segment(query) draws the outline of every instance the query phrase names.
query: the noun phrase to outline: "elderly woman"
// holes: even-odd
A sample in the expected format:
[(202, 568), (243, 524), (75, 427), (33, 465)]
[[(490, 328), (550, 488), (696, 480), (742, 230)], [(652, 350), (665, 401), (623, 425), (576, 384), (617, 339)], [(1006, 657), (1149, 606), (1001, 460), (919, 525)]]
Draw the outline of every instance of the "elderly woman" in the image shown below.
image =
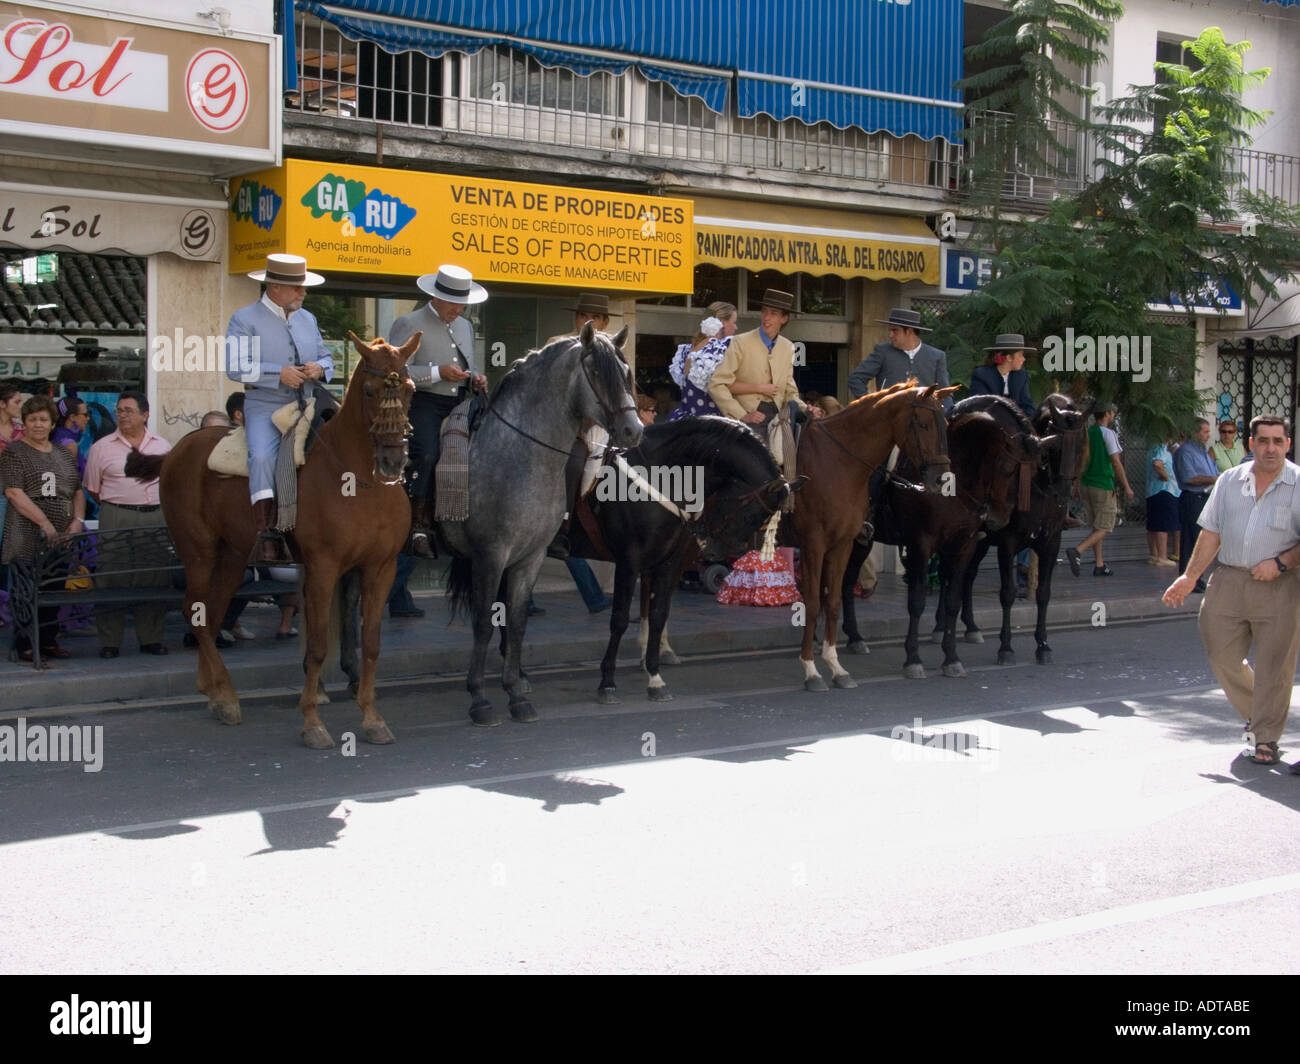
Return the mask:
[[(35, 561), (42, 533), (47, 539), (58, 535), (82, 533), (85, 501), (72, 453), (50, 441), (58, 410), (47, 396), (33, 396), (21, 405), (24, 438), (7, 446), (0, 456), (0, 484), (9, 503), (0, 560), (8, 564), (17, 561)], [(70, 653), (57, 645), (57, 608), (40, 611), (39, 621), (42, 658), (66, 658)], [(32, 661), (33, 651), (27, 632), (15, 632), (14, 648), (21, 660)]]
[(1035, 347), (1026, 347), (1022, 334), (999, 334), (994, 345), (986, 349), (985, 363), (972, 369), (970, 388), (971, 395), (989, 394), (998, 395), (1013, 401), (1031, 420), (1035, 415), (1036, 409), (1028, 391), (1028, 373), (1024, 368), (1027, 352), (1036, 351)]

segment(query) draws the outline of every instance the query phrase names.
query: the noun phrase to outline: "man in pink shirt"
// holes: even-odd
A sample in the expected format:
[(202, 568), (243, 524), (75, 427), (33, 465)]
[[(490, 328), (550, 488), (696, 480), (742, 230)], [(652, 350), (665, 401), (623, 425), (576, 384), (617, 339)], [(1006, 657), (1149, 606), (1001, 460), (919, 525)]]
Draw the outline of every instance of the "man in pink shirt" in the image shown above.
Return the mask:
[[(148, 402), (143, 394), (131, 390), (121, 393), (116, 407), (117, 431), (98, 440), (89, 450), (83, 487), (100, 505), (99, 528), (104, 532), (137, 527), (160, 527), (164, 524), (160, 510), (157, 480), (144, 482), (125, 476), (124, 464), (132, 448), (148, 456), (168, 453), (171, 444), (147, 429)], [(165, 607), (154, 602), (131, 606), (141, 652), (157, 655), (168, 653), (163, 641)], [(114, 542), (115, 536), (101, 540), (98, 548), (101, 568), (145, 569), (169, 563), (164, 553), (143, 551), (128, 552), (124, 544)], [(95, 613), (102, 658), (118, 657), (125, 626), (124, 609), (96, 606)], [(144, 571), (116, 577), (97, 577), (98, 587), (167, 587), (169, 575)]]

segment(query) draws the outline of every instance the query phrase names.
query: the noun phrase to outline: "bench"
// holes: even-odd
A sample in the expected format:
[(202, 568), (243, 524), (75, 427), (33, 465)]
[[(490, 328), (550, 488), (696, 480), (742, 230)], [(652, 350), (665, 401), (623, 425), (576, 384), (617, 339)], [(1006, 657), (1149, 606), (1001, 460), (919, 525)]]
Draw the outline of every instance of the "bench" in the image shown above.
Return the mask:
[[(41, 540), (35, 560), (12, 562), (10, 604), (15, 630), (29, 632), (35, 668), (41, 668), (39, 629), (39, 611), (64, 606), (90, 605), (97, 609), (124, 609), (140, 603), (161, 603), (170, 608), (181, 609), (185, 595), (184, 567), (164, 525), (105, 531), (101, 530), (53, 540)], [(262, 599), (298, 592), (298, 583), (259, 578), (241, 585), (234, 593), (235, 598)], [(122, 578), (143, 572), (167, 576), (167, 586), (145, 587), (104, 587), (102, 577)], [(69, 579), (89, 580), (90, 586), (82, 590), (68, 590)], [(80, 573), (77, 566), (85, 566), (89, 573)]]

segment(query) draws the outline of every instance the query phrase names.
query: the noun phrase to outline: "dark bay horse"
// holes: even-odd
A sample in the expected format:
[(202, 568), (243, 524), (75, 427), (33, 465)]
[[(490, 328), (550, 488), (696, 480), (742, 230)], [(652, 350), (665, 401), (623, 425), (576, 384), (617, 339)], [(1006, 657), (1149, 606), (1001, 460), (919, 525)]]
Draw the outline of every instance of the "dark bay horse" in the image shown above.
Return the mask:
[[(918, 631), (927, 596), (926, 579), (930, 556), (940, 554), (940, 600), (943, 619), (943, 676), (960, 677), (967, 675), (956, 651), (955, 629), (963, 578), (982, 534), (1001, 529), (1011, 520), (1018, 500), (1017, 489), (1022, 475), (1032, 476), (1043, 443), (1031, 431), (1008, 432), (988, 413), (967, 411), (958, 403), (948, 429), (954, 492), (932, 492), (891, 478), (883, 488), (881, 503), (874, 512), (875, 541), (907, 548), (905, 564), (908, 593), (909, 630), (905, 642), (904, 677), (924, 679), (925, 671), (918, 652)], [(857, 625), (853, 590), (857, 574), (871, 549), (855, 540), (842, 585), (844, 627), (850, 652), (867, 652)], [(906, 478), (911, 467), (901, 462), (897, 472)]]
[(798, 442), (797, 471), (810, 478), (799, 496), (790, 522), (795, 545), (800, 549), (801, 587), (805, 609), (801, 661), (805, 674), (805, 690), (828, 691), (814, 660), (815, 626), (825, 606), (823, 657), (832, 672), (832, 682), (841, 689), (857, 685), (839, 663), (836, 649), (840, 590), (848, 557), (868, 509), (870, 476), (883, 466), (895, 445), (922, 474), (927, 490), (941, 491), (941, 479), (948, 471), (946, 426), (940, 402), (957, 388), (921, 388), (911, 381), (860, 397), (839, 413), (806, 425)]
[[(1051, 664), (1052, 652), (1047, 642), (1046, 616), (1051, 594), (1051, 582), (1073, 488), (1088, 463), (1087, 409), (1080, 409), (1065, 395), (1051, 394), (1040, 406), (1031, 427), (1043, 438), (1042, 462), (1033, 480), (1029, 508), (1017, 509), (1008, 525), (979, 543), (962, 585), (962, 618), (967, 642), (983, 642), (973, 616), (973, 585), (980, 563), (992, 544), (998, 547), (1002, 620), (997, 664), (1014, 664), (1015, 656), (1011, 644), (1011, 610), (1016, 598), (1015, 556), (1025, 546), (1035, 551), (1039, 563), (1037, 592), (1036, 663)], [(1030, 424), (1023, 414), (995, 396), (975, 396), (962, 402), (963, 407), (988, 411), (1009, 431), (1021, 431)]]
[[(618, 703), (615, 679), (619, 646), (629, 622), (630, 604), (640, 576), (642, 625), (647, 638), (643, 662), (648, 676), (648, 698), (663, 702), (672, 698), (660, 674), (661, 644), (673, 595), (684, 569), (702, 548), (711, 557), (730, 557), (744, 553), (751, 538), (781, 506), (788, 494), (802, 486), (803, 477), (788, 485), (766, 447), (747, 428), (729, 418), (691, 417), (646, 428), (641, 443), (620, 457), (624, 464), (605, 467), (588, 499), (593, 526), (589, 535), (586, 519), (573, 526), (572, 553), (616, 562), (609, 642), (602, 663), (597, 699), (602, 704)], [(658, 502), (625, 471), (629, 466), (646, 485), (666, 497), (666, 503)], [(630, 489), (610, 499), (604, 485)]]
[[(296, 529), (286, 536), (294, 555), (304, 565), (305, 676), (300, 705), (304, 718), (302, 739), (313, 750), (335, 745), (318, 714), (319, 676), (326, 652), (333, 594), (342, 575), (359, 568), (362, 618), (362, 663), (359, 677), (349, 668), (363, 714), (362, 735), (370, 743), (392, 743), (394, 737), (375, 707), (374, 683), (383, 608), (394, 577), (397, 555), (409, 532), (410, 510), (401, 479), (406, 460), (407, 418), (413, 387), (404, 367), (422, 339), (418, 332), (399, 350), (379, 339), (368, 345), (349, 333), (363, 363), (353, 374), (342, 407), (322, 428), (299, 474)], [(207, 469), (208, 454), (229, 430), (213, 427), (188, 434), (164, 457), (132, 455), (126, 472), (142, 479), (159, 478), (161, 507), (177, 551), (186, 568), (185, 608), (199, 643), (197, 688), (208, 697), (211, 713), (227, 725), (243, 721), (239, 700), (214, 642), (216, 627), (243, 576), (256, 536), (247, 478), (221, 476)]]
[(508, 693), (511, 717), (519, 723), (538, 720), (520, 676), (520, 656), (526, 624), (526, 605), (549, 544), (567, 511), (564, 468), (573, 444), (585, 424), (605, 429), (615, 447), (633, 446), (641, 439), (642, 427), (636, 413), (631, 372), (620, 351), (628, 333), (626, 327), (612, 339), (586, 324), (577, 338), (563, 338), (518, 361), (497, 387), (469, 447), (469, 519), (463, 522), (440, 522), (439, 532), (455, 554), (447, 582), (453, 613), (470, 608), (475, 639), (466, 684), (472, 700), (469, 714), (475, 725), (499, 725), (500, 716), (483, 694), (485, 660), (494, 625), (504, 624), (506, 636), (502, 683)]

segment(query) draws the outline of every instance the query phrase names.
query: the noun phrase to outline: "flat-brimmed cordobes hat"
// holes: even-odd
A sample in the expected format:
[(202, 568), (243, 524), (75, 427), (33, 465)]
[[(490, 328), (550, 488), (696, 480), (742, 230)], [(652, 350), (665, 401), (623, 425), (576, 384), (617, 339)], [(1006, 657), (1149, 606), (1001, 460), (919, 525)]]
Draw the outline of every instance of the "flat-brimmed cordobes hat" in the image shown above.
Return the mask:
[(990, 352), (1000, 351), (1011, 352), (1019, 351), (1028, 352), (1036, 352), (1038, 349), (1025, 345), (1023, 334), (997, 334), (994, 345), (984, 348)]
[(265, 269), (250, 272), (248, 276), (252, 279), (269, 284), (280, 284), (292, 286), (314, 286), (326, 283), (323, 276), (307, 271), (305, 258), (294, 255), (272, 253), (267, 255), (267, 265)]
[(610, 316), (608, 295), (583, 293), (577, 299), (574, 305), (565, 309), (575, 313), (583, 313), (594, 316)]
[(417, 279), (417, 286), (424, 292), (431, 296), (452, 304), (471, 305), (480, 303), (488, 299), (488, 293), (483, 287), (473, 281), (470, 271), (456, 265), (443, 265), (434, 273), (423, 275)]
[(900, 308), (892, 308), (888, 319), (875, 319), (879, 323), (912, 329), (918, 332), (927, 332), (932, 330), (921, 325), (921, 316), (917, 311)]
[(768, 307), (790, 313), (794, 312), (794, 296), (790, 293), (780, 290), (769, 288), (765, 292), (759, 306)]

